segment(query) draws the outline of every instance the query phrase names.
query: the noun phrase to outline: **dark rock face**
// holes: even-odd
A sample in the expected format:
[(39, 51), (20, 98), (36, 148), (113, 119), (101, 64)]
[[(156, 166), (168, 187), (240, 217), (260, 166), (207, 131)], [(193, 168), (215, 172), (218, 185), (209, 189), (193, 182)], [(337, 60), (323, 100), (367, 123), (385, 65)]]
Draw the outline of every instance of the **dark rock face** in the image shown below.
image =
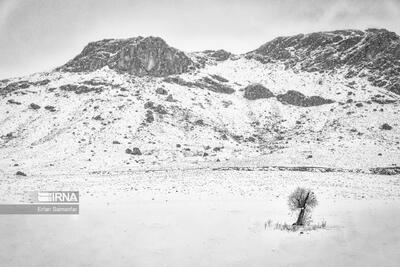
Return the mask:
[(274, 97), (274, 94), (269, 90), (262, 85), (260, 84), (251, 84), (244, 88), (244, 98), (248, 99), (249, 100), (255, 100), (265, 98), (269, 98)]
[(165, 41), (157, 37), (138, 37), (126, 39), (107, 39), (96, 42), (89, 43), (78, 56), (60, 68), (61, 70), (74, 72), (91, 71), (107, 66), (112, 69), (131, 74), (141, 76), (149, 75), (150, 76), (165, 76), (173, 74), (178, 74), (186, 72), (193, 63), (184, 53), (167, 45)]
[(388, 31), (384, 29), (369, 29), (365, 31), (351, 30), (312, 33), (306, 35), (302, 34), (288, 37), (279, 37), (263, 45), (259, 48), (247, 54), (247, 58), (253, 58), (265, 63), (279, 61), (283, 62), (287, 68), (294, 68), (306, 71), (333, 71), (342, 67), (347, 67), (347, 73), (346, 78), (367, 75), (369, 80), (374, 86), (383, 87), (397, 94), (400, 94), (400, 38), (396, 33)]
[(291, 90), (290, 89), (287, 93), (278, 95), (277, 97), (278, 101), (282, 102), (284, 104), (288, 104), (303, 107), (307, 107), (316, 106), (333, 103), (334, 101), (317, 96), (306, 97), (306, 96), (301, 93), (297, 91)]
[(24, 172), (20, 171), (17, 171), (16, 174), (18, 176), (27, 176)]

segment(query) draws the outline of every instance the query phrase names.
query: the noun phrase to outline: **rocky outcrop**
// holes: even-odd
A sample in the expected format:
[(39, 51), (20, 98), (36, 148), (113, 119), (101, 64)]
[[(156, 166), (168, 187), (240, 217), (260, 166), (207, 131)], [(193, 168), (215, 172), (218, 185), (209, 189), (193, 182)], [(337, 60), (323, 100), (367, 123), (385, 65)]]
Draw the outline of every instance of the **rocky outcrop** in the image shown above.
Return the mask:
[(322, 72), (327, 71), (334, 71), (344, 67), (347, 71), (346, 78), (359, 77), (367, 76), (372, 85), (379, 87), (383, 87), (397, 94), (400, 94), (400, 38), (396, 33), (388, 31), (384, 29), (369, 29), (365, 31), (353, 30), (345, 30), (326, 32), (320, 32), (308, 34), (303, 34), (287, 37), (279, 37), (263, 45), (257, 49), (247, 54), (246, 56), (260, 61), (264, 63), (280, 61), (284, 63), (287, 68), (293, 68), (311, 72), (314, 71)]
[(98, 93), (102, 91), (104, 89), (100, 87), (89, 87), (85, 85), (65, 84), (67, 85), (61, 85), (59, 88), (60, 90), (69, 92), (73, 92), (77, 94), (82, 94), (91, 92), (95, 92)]
[(162, 39), (158, 37), (136, 37), (127, 39), (107, 39), (95, 42), (89, 43), (78, 56), (63, 66), (58, 69), (60, 70), (74, 72), (92, 71), (107, 66), (118, 71), (140, 76), (156, 76), (156, 77), (187, 72), (193, 63), (183, 52), (171, 47)]
[(233, 88), (228, 85), (218, 82), (208, 77), (204, 77), (194, 82), (187, 81), (179, 77), (168, 77), (164, 79), (165, 82), (178, 84), (182, 86), (191, 87), (195, 87), (203, 89), (206, 89), (216, 93), (231, 94), (235, 92)]
[(333, 103), (334, 101), (320, 97), (321, 96), (314, 96), (308, 97), (301, 93), (297, 91), (293, 90), (290, 90), (284, 94), (281, 94), (277, 96), (278, 101), (282, 102), (284, 104), (288, 104), (303, 107), (307, 107), (316, 106)]
[(216, 60), (217, 61), (224, 61), (228, 59), (232, 56), (232, 53), (226, 51), (222, 49), (218, 49), (220, 50), (207, 50), (203, 52), (208, 55), (210, 57)]
[(260, 84), (251, 84), (244, 88), (244, 98), (248, 99), (249, 100), (255, 100), (265, 98), (269, 98), (274, 97), (274, 94), (269, 90), (262, 85)]

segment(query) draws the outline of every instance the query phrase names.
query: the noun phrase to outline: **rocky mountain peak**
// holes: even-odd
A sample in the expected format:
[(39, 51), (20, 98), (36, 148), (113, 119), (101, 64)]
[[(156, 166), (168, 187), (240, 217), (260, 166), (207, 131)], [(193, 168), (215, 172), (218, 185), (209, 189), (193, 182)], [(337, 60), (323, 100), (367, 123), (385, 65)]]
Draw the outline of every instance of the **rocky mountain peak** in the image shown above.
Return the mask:
[(75, 72), (93, 71), (107, 66), (118, 71), (140, 76), (167, 76), (173, 74), (179, 74), (188, 71), (193, 64), (189, 57), (183, 52), (168, 45), (162, 38), (149, 36), (145, 38), (140, 36), (138, 37), (123, 39), (106, 39), (99, 41), (89, 43), (80, 54), (59, 69), (64, 71)]
[(347, 78), (368, 76), (368, 80), (375, 86), (383, 87), (395, 93), (400, 94), (400, 38), (396, 33), (383, 29), (368, 29), (364, 31), (356, 30), (342, 30), (304, 34), (286, 37), (279, 37), (263, 45), (257, 49), (247, 54), (247, 56), (266, 63), (279, 61), (284, 62), (287, 68), (293, 68), (305, 71), (334, 71), (343, 68), (347, 69)]

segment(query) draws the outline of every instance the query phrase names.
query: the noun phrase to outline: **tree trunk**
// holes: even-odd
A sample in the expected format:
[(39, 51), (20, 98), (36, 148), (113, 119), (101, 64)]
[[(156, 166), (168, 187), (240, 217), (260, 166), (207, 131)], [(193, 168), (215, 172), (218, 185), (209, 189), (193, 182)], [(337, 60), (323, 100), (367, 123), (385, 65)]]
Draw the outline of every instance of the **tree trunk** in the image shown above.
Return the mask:
[(305, 208), (301, 208), (301, 210), (298, 217), (297, 222), (294, 224), (297, 225), (301, 226), (305, 223), (304, 222)]
[(310, 194), (308, 191), (306, 198), (305, 198), (300, 211), (297, 221), (295, 224), (296, 225), (300, 226), (304, 225), (304, 219), (306, 207), (307, 199), (308, 201), (309, 195)]

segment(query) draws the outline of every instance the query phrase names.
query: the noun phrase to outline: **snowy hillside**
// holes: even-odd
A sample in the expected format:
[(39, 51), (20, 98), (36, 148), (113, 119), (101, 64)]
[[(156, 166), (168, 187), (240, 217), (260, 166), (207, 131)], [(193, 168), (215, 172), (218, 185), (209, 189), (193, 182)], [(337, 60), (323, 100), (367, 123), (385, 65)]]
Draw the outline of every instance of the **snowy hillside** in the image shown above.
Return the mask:
[[(297, 36), (287, 39), (277, 48), (276, 40), (263, 46), (257, 50), (243, 55), (234, 55), (222, 50), (186, 54), (169, 46), (159, 38), (131, 38), (127, 42), (108, 40), (89, 44), (79, 56), (56, 70), (46, 73), (39, 73), (24, 77), (0, 81), (0, 168), (12, 174), (19, 170), (30, 172), (61, 172), (104, 171), (203, 166), (251, 166), (316, 166), (367, 169), (377, 167), (393, 167), (400, 162), (400, 96), (397, 91), (400, 49), (398, 35), (391, 36), (390, 45), (382, 47), (385, 56), (374, 50), (374, 57), (389, 58), (392, 72), (371, 67), (367, 74), (349, 75), (349, 71), (361, 70), (364, 62), (380, 62), (377, 58), (369, 59), (357, 54), (360, 60), (344, 64), (345, 57), (353, 59), (361, 45), (370, 52), (372, 47), (366, 43), (373, 32), (345, 31), (338, 33), (344, 36), (361, 35), (363, 42), (347, 42), (349, 47), (338, 54), (333, 50), (329, 57), (343, 60), (324, 69), (318, 63), (318, 55), (325, 55), (320, 48), (333, 46), (325, 39), (334, 33), (318, 33), (322, 42), (305, 47), (304, 37)], [(283, 57), (276, 57), (277, 51), (290, 51)], [(378, 74), (385, 83), (376, 83)], [(344, 41), (333, 38), (335, 42)]]

